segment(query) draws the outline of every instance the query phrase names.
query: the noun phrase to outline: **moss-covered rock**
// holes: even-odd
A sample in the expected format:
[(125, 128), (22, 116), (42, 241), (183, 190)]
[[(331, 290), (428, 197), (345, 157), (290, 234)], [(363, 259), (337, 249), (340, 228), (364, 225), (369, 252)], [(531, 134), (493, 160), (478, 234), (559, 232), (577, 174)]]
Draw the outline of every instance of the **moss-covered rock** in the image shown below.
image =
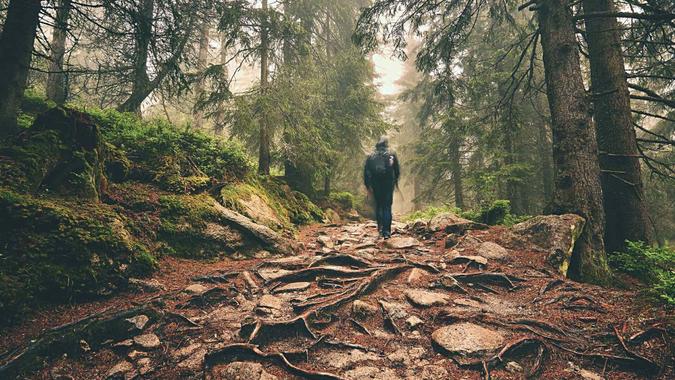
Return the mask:
[(61, 199), (45, 199), (17, 193), (5, 188), (0, 188), (0, 247), (0, 323), (8, 322), (25, 309), (33, 304), (58, 302), (102, 294), (124, 285), (128, 277), (142, 275), (152, 270), (156, 264), (156, 260), (148, 251), (129, 231), (130, 221), (118, 214), (109, 205), (93, 203), (78, 203)]

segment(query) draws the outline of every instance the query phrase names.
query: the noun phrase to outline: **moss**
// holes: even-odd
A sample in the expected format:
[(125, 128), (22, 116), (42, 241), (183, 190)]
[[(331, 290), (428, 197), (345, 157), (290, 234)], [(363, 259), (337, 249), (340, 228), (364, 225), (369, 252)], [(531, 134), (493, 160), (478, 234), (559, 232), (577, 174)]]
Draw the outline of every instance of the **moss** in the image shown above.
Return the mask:
[(0, 268), (0, 276), (3, 280), (0, 289), (0, 323), (6, 323), (30, 306), (39, 303), (50, 303), (99, 295), (125, 284), (127, 277), (133, 274), (147, 273), (155, 267), (156, 262), (147, 249), (132, 236), (127, 227), (130, 222), (119, 215), (108, 205), (88, 203), (76, 203), (61, 199), (45, 199), (17, 193), (3, 187), (0, 191), (0, 229), (3, 233), (0, 237), (1, 256), (3, 264)]
[(58, 132), (53, 130), (46, 130), (30, 135), (30, 141), (20, 141), (10, 146), (0, 147), (0, 185), (11, 188), (20, 192), (35, 192), (50, 169), (54, 167), (60, 159), (64, 146)]

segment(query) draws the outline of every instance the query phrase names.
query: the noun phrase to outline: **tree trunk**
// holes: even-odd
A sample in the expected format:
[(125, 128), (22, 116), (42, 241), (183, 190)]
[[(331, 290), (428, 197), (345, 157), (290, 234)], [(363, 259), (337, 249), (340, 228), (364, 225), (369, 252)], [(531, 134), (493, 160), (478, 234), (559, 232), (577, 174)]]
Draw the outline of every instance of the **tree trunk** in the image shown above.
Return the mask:
[[(605, 237), (605, 247), (608, 252), (620, 251), (625, 248), (625, 240), (642, 241), (653, 244), (654, 232), (649, 218), (645, 201), (635, 133), (633, 128), (630, 101), (620, 40), (617, 31), (619, 27), (615, 17), (592, 17), (585, 20), (587, 41), (590, 59), (591, 77), (595, 119), (597, 126), (597, 138), (600, 154), (601, 180), (606, 218)], [(616, 12), (615, 8), (611, 0), (583, 0), (584, 13)]]
[(324, 177), (324, 194), (325, 196), (329, 196), (331, 192), (331, 178), (330, 174), (325, 174)]
[[(266, 115), (262, 115), (260, 122), (259, 151), (258, 173), (265, 175), (270, 175), (270, 163), (271, 159), (270, 154), (270, 132), (268, 122)], [(261, 29), (261, 58), (260, 81), (261, 93), (265, 95), (268, 83), (268, 64), (269, 46), (267, 25), (263, 25)], [(262, 0), (262, 8), (263, 12), (266, 12), (268, 8), (268, 0)], [(265, 15), (265, 23), (267, 22), (267, 18)]]
[[(512, 120), (505, 120), (503, 125), (504, 131), (504, 150), (505, 154), (504, 161), (504, 165), (511, 170), (514, 162), (517, 162), (516, 157), (514, 138), (516, 133), (516, 127)], [(518, 183), (521, 179), (519, 178), (514, 178), (511, 174), (506, 177), (505, 184), (506, 199), (508, 199), (510, 203), (511, 209), (515, 214), (523, 214), (524, 210), (521, 206), (521, 201), (522, 193), (519, 188)]]
[(41, 6), (41, 0), (10, 0), (5, 21), (0, 40), (0, 136), (8, 136), (17, 131), (17, 116), (26, 86), (32, 55)]
[(135, 28), (135, 58), (133, 71), (132, 88), (130, 96), (123, 104), (118, 107), (118, 110), (124, 112), (134, 112), (140, 114), (142, 103), (152, 90), (150, 80), (147, 71), (147, 63), (149, 55), (149, 44), (151, 40), (153, 32), (154, 6), (154, 0), (142, 0), (141, 7), (136, 13)]
[[(203, 22), (200, 29), (199, 48), (198, 47), (197, 67), (201, 75), (208, 65), (209, 34), (209, 26), (208, 22)], [(198, 129), (202, 128), (204, 121), (204, 112), (196, 107), (193, 113), (194, 127)], [(195, 94), (197, 102), (201, 101), (205, 91), (205, 81), (202, 77), (196, 84)]]
[(452, 141), (450, 148), (451, 152), (450, 156), (451, 162), (451, 172), (453, 183), (454, 190), (455, 206), (463, 210), (464, 206), (463, 183), (462, 181), (461, 154), (460, 150), (461, 146), (460, 142), (456, 141)]
[(552, 198), (553, 190), (553, 177), (551, 157), (552, 153), (548, 133), (548, 125), (545, 123), (538, 123), (538, 131), (537, 140), (539, 159), (541, 164), (540, 169), (543, 191), (543, 195), (544, 205), (549, 204)]
[[(223, 80), (230, 82), (229, 81), (229, 71), (227, 66), (228, 60), (227, 48), (226, 47), (227, 37), (226, 33), (221, 33), (220, 40), (220, 57), (219, 59), (221, 67)], [(218, 106), (218, 110), (214, 119), (214, 134), (219, 136), (223, 134), (225, 123), (226, 101), (222, 100)], [(229, 82), (227, 85), (229, 89)]]
[(60, 0), (58, 7), (52, 37), (49, 70), (46, 89), (47, 98), (53, 101), (58, 105), (63, 105), (67, 97), (67, 77), (64, 71), (64, 59), (70, 12), (72, 5), (70, 0)]
[(575, 245), (567, 272), (570, 278), (587, 282), (605, 284), (611, 279), (604, 249), (604, 215), (598, 158), (597, 143), (583, 84), (573, 22), (568, 0), (547, 0), (540, 3), (538, 15), (543, 53), (547, 94), (552, 121), (553, 143), (553, 155), (555, 163), (555, 181), (554, 194), (551, 211), (556, 214), (575, 213), (585, 218), (586, 224)]

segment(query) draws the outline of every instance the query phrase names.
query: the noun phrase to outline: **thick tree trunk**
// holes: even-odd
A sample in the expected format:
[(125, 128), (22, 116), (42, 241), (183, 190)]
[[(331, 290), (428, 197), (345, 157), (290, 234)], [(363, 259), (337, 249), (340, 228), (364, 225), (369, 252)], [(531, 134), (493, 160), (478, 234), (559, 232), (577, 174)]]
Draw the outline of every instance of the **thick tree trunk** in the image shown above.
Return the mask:
[[(593, 17), (585, 20), (587, 40), (590, 60), (594, 113), (597, 126), (597, 137), (602, 173), (601, 179), (606, 217), (605, 246), (608, 253), (625, 249), (625, 240), (653, 242), (654, 232), (649, 218), (645, 201), (635, 133), (632, 123), (629, 92), (626, 81), (624, 64), (616, 19), (611, 17)], [(583, 0), (584, 13), (603, 13), (616, 12), (612, 0)]]
[(538, 123), (538, 130), (537, 141), (540, 164), (540, 170), (543, 189), (543, 194), (544, 206), (550, 203), (552, 199), (553, 189), (553, 174), (551, 158), (552, 153), (551, 150), (551, 146), (548, 135), (548, 125), (545, 123)]
[[(506, 197), (510, 201), (511, 210), (516, 214), (522, 214), (524, 211), (521, 205), (521, 201), (522, 193), (519, 188), (518, 183), (519, 179), (513, 178), (510, 174), (506, 179), (505, 187)], [(504, 150), (506, 154), (504, 158), (504, 166), (511, 167), (516, 161), (516, 154), (515, 149), (514, 136), (516, 133), (515, 127), (511, 121), (505, 123), (504, 128)]]
[[(270, 129), (266, 116), (262, 115), (260, 122), (259, 151), (258, 173), (265, 175), (269, 175), (271, 162), (270, 147), (271, 142)], [(264, 26), (261, 30), (261, 57), (260, 82), (261, 92), (263, 95), (266, 93), (268, 82), (269, 69), (268, 64), (269, 46), (267, 26)], [(262, 0), (262, 10), (267, 12), (268, 6), (268, 0)]]
[(460, 150), (461, 144), (454, 140), (450, 147), (451, 153), (450, 157), (451, 161), (451, 173), (453, 182), (454, 192), (455, 205), (457, 208), (464, 209), (464, 196), (463, 192), (462, 171), (460, 159), (461, 159), (461, 154)]
[(148, 95), (153, 91), (147, 71), (147, 63), (149, 55), (149, 44), (153, 35), (154, 0), (142, 0), (140, 9), (136, 12), (135, 29), (135, 58), (133, 70), (132, 89), (130, 96), (123, 104), (118, 107), (119, 111), (140, 113), (142, 103)]
[(586, 224), (574, 248), (567, 273), (571, 278), (582, 281), (605, 284), (609, 281), (610, 274), (604, 249), (604, 215), (598, 158), (597, 143), (583, 84), (573, 22), (568, 0), (547, 0), (541, 2), (538, 14), (543, 52), (547, 93), (552, 120), (553, 144), (553, 154), (555, 165), (555, 186), (551, 212), (556, 214), (575, 213), (585, 218)]
[(11, 0), (7, 10), (7, 14), (0, 39), (0, 136), (7, 136), (13, 134), (17, 129), (16, 119), (26, 86), (36, 32), (41, 4), (41, 0)]
[[(197, 62), (197, 68), (201, 74), (206, 68), (208, 64), (209, 34), (209, 26), (208, 22), (203, 22), (200, 29), (200, 33)], [(202, 128), (204, 121), (204, 112), (196, 107), (193, 113), (194, 125), (198, 129)], [(205, 81), (201, 79), (197, 82), (195, 92), (197, 101), (200, 101), (204, 95), (205, 89)]]
[(72, 5), (71, 0), (60, 0), (56, 15), (55, 25), (52, 36), (49, 70), (46, 89), (47, 98), (53, 101), (58, 105), (63, 105), (67, 97), (67, 77), (64, 71), (64, 59), (68, 28), (69, 30), (69, 17)]

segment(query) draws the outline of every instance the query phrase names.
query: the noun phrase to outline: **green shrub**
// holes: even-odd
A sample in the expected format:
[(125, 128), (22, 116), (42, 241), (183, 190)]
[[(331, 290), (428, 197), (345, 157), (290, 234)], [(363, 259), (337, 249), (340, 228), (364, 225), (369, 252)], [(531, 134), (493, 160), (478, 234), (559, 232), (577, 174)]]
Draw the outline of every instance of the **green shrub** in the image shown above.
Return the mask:
[(628, 274), (637, 278), (649, 286), (646, 292), (649, 295), (659, 299), (669, 305), (675, 306), (675, 250), (669, 247), (653, 247), (641, 242), (635, 242), (627, 241), (627, 247), (625, 252), (615, 252), (610, 254), (609, 259), (610, 265), (617, 270)]
[(412, 212), (404, 216), (403, 219), (405, 222), (412, 221), (419, 219), (424, 220), (429, 220), (438, 215), (443, 213), (450, 212), (456, 213), (458, 209), (451, 207), (447, 205), (437, 207), (435, 206), (429, 206), (423, 209)]
[(511, 226), (531, 218), (531, 216), (525, 215), (513, 215), (510, 211), (510, 202), (507, 200), (496, 200), (490, 205), (479, 209), (475, 209), (464, 211), (458, 208), (447, 205), (439, 206), (429, 206), (421, 210), (410, 213), (403, 218), (404, 221), (412, 221), (417, 219), (428, 220), (442, 213), (451, 212), (463, 218), (468, 219), (473, 221), (490, 225), (500, 225)]

